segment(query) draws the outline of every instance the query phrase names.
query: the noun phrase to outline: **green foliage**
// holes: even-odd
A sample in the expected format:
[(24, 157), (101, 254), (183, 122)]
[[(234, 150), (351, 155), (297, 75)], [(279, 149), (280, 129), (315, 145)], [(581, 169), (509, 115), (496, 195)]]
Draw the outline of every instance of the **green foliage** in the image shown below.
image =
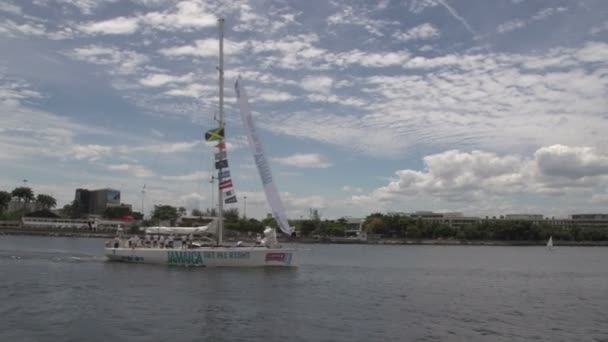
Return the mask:
[(264, 231), (265, 227), (261, 222), (253, 218), (247, 219), (242, 219), (242, 218), (235, 221), (226, 222), (225, 225), (226, 229), (242, 232), (248, 232), (261, 233)]
[(239, 221), (239, 213), (238, 208), (230, 208), (232, 209), (225, 210), (223, 214), (226, 223), (227, 222), (235, 222)]
[(271, 216), (268, 216), (261, 221), (264, 227), (268, 226), (269, 227), (276, 229), (278, 229), (278, 224), (275, 219)]
[(131, 213), (131, 216), (136, 220), (143, 220), (143, 214), (139, 212), (135, 212), (135, 211)]
[(49, 195), (43, 194), (38, 194), (36, 198), (36, 202), (44, 209), (48, 209), (56, 207), (57, 203), (55, 198)]
[(9, 213), (5, 213), (1, 215), (0, 216), (0, 220), (9, 221), (15, 221), (19, 220), (26, 214), (26, 210), (24, 209), (20, 209)]
[(54, 213), (50, 211), (45, 209), (46, 210), (40, 210), (25, 214), (24, 216), (28, 217), (47, 218), (57, 218), (61, 217), (59, 216)]
[(197, 209), (193, 209), (191, 212), (191, 215), (194, 216), (203, 216), (203, 212), (201, 210)]
[(66, 204), (62, 209), (62, 215), (70, 218), (79, 218), (82, 216), (80, 207), (79, 202), (75, 201), (71, 201), (73, 202)]
[(16, 187), (11, 193), (12, 197), (18, 198), (19, 201), (28, 202), (34, 200), (34, 194), (31, 188), (27, 187)]
[(324, 220), (320, 225), (318, 229), (318, 233), (323, 236), (344, 236), (345, 234), (346, 226), (336, 221), (330, 220)]
[(104, 217), (110, 219), (119, 219), (125, 215), (131, 215), (131, 210), (129, 207), (123, 206), (117, 206), (115, 207), (108, 207), (104, 212)]
[(210, 210), (208, 207), (203, 215), (205, 216), (214, 217), (218, 216), (217, 213), (218, 215), (216, 208), (211, 208)]
[(185, 207), (182, 206), (178, 208), (178, 213), (180, 217), (183, 216), (187, 215), (187, 211)]
[(0, 191), (0, 212), (1, 214), (8, 205), (12, 198), (12, 195), (8, 192), (4, 191)]
[(608, 228), (598, 228), (582, 227), (574, 225), (566, 227), (554, 226), (547, 222), (536, 223), (531, 221), (495, 220), (486, 220), (476, 223), (470, 223), (460, 228), (451, 227), (445, 224), (431, 223), (420, 218), (413, 218), (408, 216), (373, 213), (366, 218), (363, 227), (370, 234), (377, 234), (385, 238), (432, 239), (494, 240), (521, 241), (545, 241), (552, 235), (554, 240), (571, 241), (597, 241), (608, 240)]
[(387, 226), (384, 215), (380, 213), (373, 213), (366, 218), (363, 225), (364, 230), (369, 234), (374, 234), (387, 235)]
[(177, 219), (178, 215), (177, 208), (174, 207), (169, 205), (155, 205), (154, 208), (152, 215), (152, 219), (154, 220), (161, 221), (174, 221)]
[(303, 236), (309, 236), (316, 228), (317, 230), (317, 224), (311, 220), (303, 220), (299, 222), (299, 227), (300, 235)]

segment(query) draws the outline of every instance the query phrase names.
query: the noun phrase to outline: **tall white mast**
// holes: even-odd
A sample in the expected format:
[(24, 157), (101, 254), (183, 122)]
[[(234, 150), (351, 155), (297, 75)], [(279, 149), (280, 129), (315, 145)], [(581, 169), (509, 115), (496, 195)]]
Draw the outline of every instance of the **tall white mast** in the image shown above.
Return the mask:
[[(218, 18), (219, 32), (219, 65), (218, 69), (219, 73), (219, 120), (220, 128), (223, 128), (225, 124), (224, 122), (223, 99), (224, 81), (223, 58), (223, 54), (224, 18)], [(223, 234), (223, 193), (220, 189), (218, 192), (218, 216), (219, 220), (218, 224), (217, 241), (218, 246), (222, 244)], [(218, 181), (219, 179), (219, 174), (222, 170), (218, 168)], [(225, 142), (223, 138), (220, 142), (221, 143)]]

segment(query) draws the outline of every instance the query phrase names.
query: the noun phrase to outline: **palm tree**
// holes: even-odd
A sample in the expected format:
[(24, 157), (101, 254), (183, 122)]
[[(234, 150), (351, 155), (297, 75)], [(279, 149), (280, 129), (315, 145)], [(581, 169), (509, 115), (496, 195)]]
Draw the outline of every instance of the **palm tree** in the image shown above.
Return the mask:
[(44, 209), (48, 209), (53, 208), (57, 205), (56, 200), (55, 198), (49, 195), (43, 194), (38, 194), (36, 198), (36, 202)]
[(10, 193), (5, 191), (0, 191), (0, 212), (1, 214), (8, 205), (12, 197)]
[(11, 193), (12, 197), (15, 197), (24, 202), (23, 209), (25, 209), (27, 203), (28, 203), (33, 200), (34, 200), (34, 194), (30, 187), (16, 187)]

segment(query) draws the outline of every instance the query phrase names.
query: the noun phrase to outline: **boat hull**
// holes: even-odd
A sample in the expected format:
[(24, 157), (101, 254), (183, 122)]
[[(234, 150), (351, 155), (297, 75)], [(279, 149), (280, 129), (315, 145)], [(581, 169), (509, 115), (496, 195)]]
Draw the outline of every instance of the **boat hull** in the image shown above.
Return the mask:
[(106, 248), (105, 253), (108, 260), (113, 261), (148, 264), (159, 264), (177, 266), (220, 267), (297, 267), (294, 249), (284, 248), (250, 247), (202, 247), (193, 249), (182, 249), (176, 248), (172, 249), (150, 248)]

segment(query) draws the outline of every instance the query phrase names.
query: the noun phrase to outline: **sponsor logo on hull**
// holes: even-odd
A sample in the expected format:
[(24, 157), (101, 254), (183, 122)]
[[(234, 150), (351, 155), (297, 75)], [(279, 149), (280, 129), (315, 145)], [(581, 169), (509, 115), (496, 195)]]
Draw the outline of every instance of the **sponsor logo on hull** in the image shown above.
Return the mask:
[(266, 262), (273, 261), (282, 262), (286, 264), (291, 264), (292, 257), (292, 253), (282, 253), (274, 252), (272, 253), (267, 253), (265, 259)]
[(183, 265), (204, 266), (205, 264), (204, 260), (217, 260), (221, 262), (225, 260), (249, 260), (251, 256), (250, 252), (246, 251), (192, 251), (177, 250), (173, 251), (167, 251), (167, 263), (173, 265)]
[(175, 265), (187, 265), (200, 266), (204, 265), (203, 259), (201, 253), (197, 251), (167, 251), (167, 260), (168, 264)]

